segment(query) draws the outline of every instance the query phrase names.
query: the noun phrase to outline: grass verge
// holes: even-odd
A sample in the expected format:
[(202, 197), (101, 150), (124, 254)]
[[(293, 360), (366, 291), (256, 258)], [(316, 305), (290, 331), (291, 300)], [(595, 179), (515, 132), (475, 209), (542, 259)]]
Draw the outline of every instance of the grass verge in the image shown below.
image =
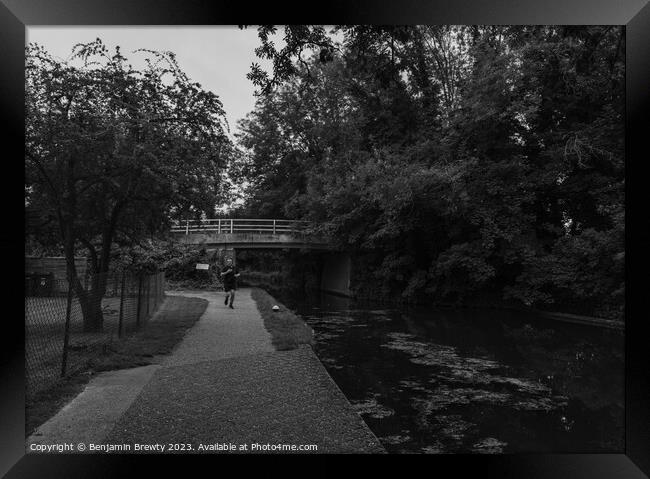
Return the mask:
[(176, 296), (167, 296), (156, 315), (150, 320), (142, 330), (109, 345), (105, 351), (87, 359), (84, 366), (76, 369), (75, 373), (63, 379), (57, 384), (26, 399), (26, 436), (30, 435), (35, 429), (57, 413), (60, 409), (82, 391), (95, 373), (111, 370), (124, 369), (159, 363), (165, 355), (169, 354), (204, 312), (208, 304), (205, 299)]
[[(251, 295), (256, 303), (264, 322), (264, 326), (271, 335), (272, 339), (272, 343), (276, 350), (290, 350), (295, 349), (301, 344), (313, 344), (313, 333), (311, 328), (300, 318), (292, 311), (279, 302), (265, 291), (259, 288), (251, 288)], [(277, 305), (281, 308), (277, 312), (272, 310), (273, 305)]]

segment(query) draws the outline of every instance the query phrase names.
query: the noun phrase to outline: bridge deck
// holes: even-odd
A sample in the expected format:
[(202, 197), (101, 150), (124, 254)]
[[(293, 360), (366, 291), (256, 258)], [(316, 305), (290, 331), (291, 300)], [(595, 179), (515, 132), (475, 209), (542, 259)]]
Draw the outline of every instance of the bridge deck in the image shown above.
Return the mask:
[(188, 244), (254, 249), (285, 248), (333, 249), (331, 240), (321, 235), (312, 233), (314, 227), (312, 223), (301, 221), (265, 219), (208, 219), (206, 220), (189, 220), (184, 223), (177, 223), (173, 226), (171, 231), (177, 236), (179, 241)]
[(187, 234), (201, 232), (230, 233), (228, 234), (241, 233), (272, 234), (302, 233), (312, 228), (314, 224), (306, 221), (275, 219), (248, 219), (221, 218), (217, 219), (188, 220), (174, 223), (171, 230), (174, 233), (183, 233)]

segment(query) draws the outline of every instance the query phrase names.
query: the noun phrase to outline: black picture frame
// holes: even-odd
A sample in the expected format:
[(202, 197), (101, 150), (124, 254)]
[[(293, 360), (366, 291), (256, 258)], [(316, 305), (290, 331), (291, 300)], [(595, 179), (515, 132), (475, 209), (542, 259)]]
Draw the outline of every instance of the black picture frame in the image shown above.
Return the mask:
[(362, 0), (320, 3), (310, 10), (306, 4), (267, 2), (140, 0), (0, 0), (0, 112), (3, 122), (3, 166), (10, 169), (2, 191), (6, 225), (0, 231), (5, 263), (4, 278), (9, 280), (3, 289), (6, 309), (15, 304), (16, 312), (1, 319), (3, 340), (0, 403), (0, 472), (10, 477), (112, 477), (139, 468), (146, 470), (153, 462), (166, 468), (172, 459), (189, 463), (243, 459), (236, 456), (201, 456), (24, 455), (24, 328), (19, 319), (20, 251), (21, 241), (17, 225), (22, 224), (20, 197), (23, 192), (18, 179), (24, 172), (24, 47), (26, 27), (32, 25), (214, 25), (275, 23), (288, 24), (602, 24), (626, 25), (626, 413), (625, 454), (541, 454), (482, 456), (476, 455), (402, 456), (372, 457), (370, 462), (383, 467), (387, 457), (409, 467), (416, 460), (430, 471), (452, 470), (454, 477), (468, 473), (473, 477), (572, 478), (642, 478), (650, 475), (650, 349), (647, 345), (649, 295), (644, 289), (644, 272), (649, 271), (650, 222), (645, 207), (643, 164), (650, 157), (647, 146), (650, 130), (650, 7), (647, 0), (560, 0), (440, 1), (402, 0), (398, 2)]

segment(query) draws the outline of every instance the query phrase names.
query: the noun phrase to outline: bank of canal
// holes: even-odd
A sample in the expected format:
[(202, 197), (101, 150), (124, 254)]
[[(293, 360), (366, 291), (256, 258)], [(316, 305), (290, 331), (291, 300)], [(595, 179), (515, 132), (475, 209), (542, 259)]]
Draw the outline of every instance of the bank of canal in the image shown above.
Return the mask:
[(622, 332), (588, 326), (558, 322), (520, 312), (473, 309), (458, 311), (419, 308), (386, 309), (327, 294), (315, 294), (297, 297), (285, 291), (271, 290), (272, 294), (296, 311), (314, 330), (316, 352), (330, 374), (371, 429), (389, 452), (448, 453), (573, 452), (622, 452), (624, 436), (624, 339)]

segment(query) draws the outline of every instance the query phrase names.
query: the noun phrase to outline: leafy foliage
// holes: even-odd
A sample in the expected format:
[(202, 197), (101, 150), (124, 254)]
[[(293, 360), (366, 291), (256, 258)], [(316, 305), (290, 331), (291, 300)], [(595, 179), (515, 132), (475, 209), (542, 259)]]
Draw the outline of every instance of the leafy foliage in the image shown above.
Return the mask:
[[(118, 47), (112, 54), (98, 38), (95, 42), (75, 46), (70, 62), (52, 58), (40, 45), (30, 44), (26, 52), (26, 163), (25, 198), (26, 207), (38, 215), (37, 228), (40, 238), (52, 237), (54, 231), (68, 261), (68, 277), (80, 297), (85, 318), (102, 316), (97, 310), (92, 313), (85, 301), (86, 293), (77, 277), (72, 257), (80, 245), (87, 251), (92, 273), (108, 272), (114, 245), (133, 245), (164, 230), (172, 218), (194, 216), (213, 211), (216, 203), (227, 193), (221, 180), (221, 172), (233, 148), (227, 137), (223, 108), (217, 96), (193, 82), (179, 69), (173, 53), (142, 50), (134, 53), (145, 55), (146, 68), (135, 70)], [(102, 290), (101, 281), (91, 287)]]
[[(344, 37), (339, 46), (319, 27), (288, 28), (286, 48), (275, 50), (271, 39), (276, 28), (260, 27), (260, 56), (277, 59), (272, 79), (253, 69), (250, 76), (261, 89), (255, 110), (241, 123), (239, 140), (248, 152), (235, 166), (240, 177), (250, 183), (246, 212), (262, 216), (283, 216), (322, 222), (343, 247), (354, 252), (359, 273), (354, 282), (358, 293), (372, 291), (401, 296), (404, 300), (466, 302), (488, 295), (496, 300), (620, 318), (623, 310), (624, 217), (624, 33), (620, 27), (472, 26), (340, 26), (333, 29)], [(323, 62), (319, 50), (328, 42), (332, 54)]]

